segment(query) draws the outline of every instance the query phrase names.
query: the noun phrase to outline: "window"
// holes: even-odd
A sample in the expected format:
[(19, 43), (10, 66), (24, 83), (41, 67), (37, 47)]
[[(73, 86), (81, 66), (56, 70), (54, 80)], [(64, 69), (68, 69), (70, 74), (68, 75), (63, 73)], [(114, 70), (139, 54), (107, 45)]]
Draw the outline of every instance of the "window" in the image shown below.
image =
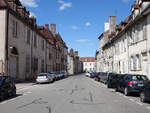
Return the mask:
[(42, 60), (41, 65), (41, 72), (44, 72), (44, 60)]
[(141, 63), (140, 56), (138, 55), (136, 55), (136, 68), (138, 71), (141, 67)]
[(147, 39), (147, 21), (146, 19), (143, 23), (143, 39)]
[(52, 58), (52, 54), (50, 52), (49, 54), (49, 60), (53, 59)]
[(34, 35), (34, 47), (37, 47), (37, 37), (38, 36)]
[(26, 59), (26, 73), (29, 73), (30, 71), (30, 58), (27, 54)]
[(34, 72), (38, 71), (38, 58), (34, 58), (33, 61), (33, 70)]
[(12, 28), (13, 36), (16, 37), (17, 37), (17, 31), (18, 23), (17, 22), (13, 20), (12, 22), (13, 26)]
[(27, 44), (30, 44), (30, 38), (31, 34), (30, 30), (27, 30)]
[(13, 10), (16, 11), (17, 7), (15, 3), (13, 5)]
[(134, 65), (133, 67), (134, 63), (134, 59), (133, 56), (131, 56), (130, 61), (130, 69), (133, 70), (134, 70)]
[(135, 26), (133, 26), (132, 31), (132, 38), (133, 42), (132, 40), (133, 44), (135, 41)]
[(135, 42), (139, 41), (139, 34), (140, 30), (140, 26), (139, 22), (136, 26), (135, 24)]
[(11, 81), (10, 77), (6, 77), (5, 82), (5, 84), (9, 84)]
[(145, 53), (142, 53), (142, 59), (143, 61), (147, 61), (147, 52), (143, 52)]

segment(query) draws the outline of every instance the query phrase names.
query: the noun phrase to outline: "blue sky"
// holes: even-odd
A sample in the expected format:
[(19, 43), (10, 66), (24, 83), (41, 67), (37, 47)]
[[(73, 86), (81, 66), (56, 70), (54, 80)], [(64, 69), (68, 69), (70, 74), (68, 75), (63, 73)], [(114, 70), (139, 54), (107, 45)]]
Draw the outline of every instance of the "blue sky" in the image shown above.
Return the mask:
[(28, 9), (31, 13), (31, 15), (33, 15), (37, 17), (37, 24), (40, 25), (49, 24), (53, 23), (57, 24), (57, 31), (61, 34), (63, 39), (67, 44), (69, 48), (74, 48), (74, 49), (79, 51), (79, 55), (82, 57), (87, 56), (94, 56), (99, 44), (98, 37), (103, 31), (104, 26), (104, 22), (108, 20), (108, 16), (117, 16), (117, 23), (118, 23), (122, 20), (124, 20), (126, 16), (130, 15), (131, 4), (133, 4), (134, 0), (21, 0), (21, 1)]

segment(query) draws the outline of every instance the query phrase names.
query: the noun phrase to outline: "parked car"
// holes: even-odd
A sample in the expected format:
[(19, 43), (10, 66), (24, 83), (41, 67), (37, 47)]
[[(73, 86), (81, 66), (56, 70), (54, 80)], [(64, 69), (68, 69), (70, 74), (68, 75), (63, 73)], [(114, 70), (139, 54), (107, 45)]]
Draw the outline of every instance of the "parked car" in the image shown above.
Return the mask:
[(140, 94), (140, 98), (141, 102), (150, 102), (150, 82), (148, 82), (142, 89)]
[(61, 72), (57, 72), (58, 77), (59, 81), (61, 79), (63, 79), (63, 73)]
[(48, 83), (53, 82), (53, 76), (48, 73), (42, 73), (38, 74), (36, 79), (36, 83)]
[(120, 74), (112, 73), (108, 73), (107, 80), (107, 88), (116, 88), (118, 83), (118, 80), (121, 75)]
[(11, 96), (15, 96), (16, 94), (16, 87), (14, 82), (10, 76), (0, 75), (0, 101), (2, 101), (6, 98)]
[(100, 82), (105, 83), (103, 84), (107, 84), (108, 77), (108, 73), (107, 72), (103, 72), (102, 74), (101, 72), (100, 78)]
[(49, 73), (53, 80), (54, 82), (56, 79), (56, 77), (54, 72), (49, 72)]
[(86, 76), (89, 77), (90, 77), (90, 72), (86, 72)]
[(96, 74), (98, 75), (93, 78), (97, 81), (100, 81), (101, 76), (103, 73), (104, 72), (99, 72)]
[(95, 72), (91, 72), (90, 74), (90, 78), (95, 78), (97, 75), (97, 73)]
[(131, 94), (132, 92), (137, 93), (139, 94), (141, 90), (144, 86), (149, 80), (148, 79), (145, 75), (137, 75), (129, 74), (125, 74), (119, 78), (118, 83), (116, 89), (116, 91), (120, 91), (125, 92), (123, 93), (127, 96)]

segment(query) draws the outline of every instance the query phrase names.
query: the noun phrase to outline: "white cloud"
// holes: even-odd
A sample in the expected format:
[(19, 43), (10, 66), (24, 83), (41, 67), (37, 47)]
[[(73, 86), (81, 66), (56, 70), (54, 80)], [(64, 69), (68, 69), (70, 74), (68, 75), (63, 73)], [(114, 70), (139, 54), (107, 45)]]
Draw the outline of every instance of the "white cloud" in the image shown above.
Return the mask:
[(87, 27), (91, 26), (93, 24), (90, 22), (86, 22), (85, 25)]
[(80, 40), (76, 40), (75, 42), (81, 43), (85, 43), (92, 42), (90, 40), (86, 39), (82, 39)]
[(122, 0), (122, 2), (127, 3), (131, 0)]
[(26, 6), (35, 8), (38, 7), (37, 0), (20, 0), (22, 4)]
[(37, 17), (35, 13), (31, 12), (30, 13), (30, 17), (35, 16), (33, 17)]
[(70, 29), (77, 30), (79, 29), (79, 27), (74, 25), (70, 27), (72, 28)]
[(67, 8), (71, 8), (72, 6), (72, 2), (66, 2), (62, 0), (61, 0), (56, 1), (60, 4), (59, 10), (62, 11), (66, 9)]

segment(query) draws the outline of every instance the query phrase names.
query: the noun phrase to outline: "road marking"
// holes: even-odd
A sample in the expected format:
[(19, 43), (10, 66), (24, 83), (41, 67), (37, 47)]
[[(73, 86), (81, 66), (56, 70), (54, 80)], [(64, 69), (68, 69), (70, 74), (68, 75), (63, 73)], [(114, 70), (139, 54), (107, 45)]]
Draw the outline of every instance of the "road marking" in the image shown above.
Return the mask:
[(133, 102), (134, 102), (134, 99), (130, 99), (132, 98), (128, 99)]
[(139, 105), (142, 106), (144, 105), (140, 102), (135, 102)]
[(123, 97), (125, 98), (129, 98), (128, 97), (124, 95)]
[(145, 107), (149, 110), (150, 110), (150, 107)]
[(3, 102), (0, 103), (2, 105), (7, 103), (7, 101), (5, 101)]

